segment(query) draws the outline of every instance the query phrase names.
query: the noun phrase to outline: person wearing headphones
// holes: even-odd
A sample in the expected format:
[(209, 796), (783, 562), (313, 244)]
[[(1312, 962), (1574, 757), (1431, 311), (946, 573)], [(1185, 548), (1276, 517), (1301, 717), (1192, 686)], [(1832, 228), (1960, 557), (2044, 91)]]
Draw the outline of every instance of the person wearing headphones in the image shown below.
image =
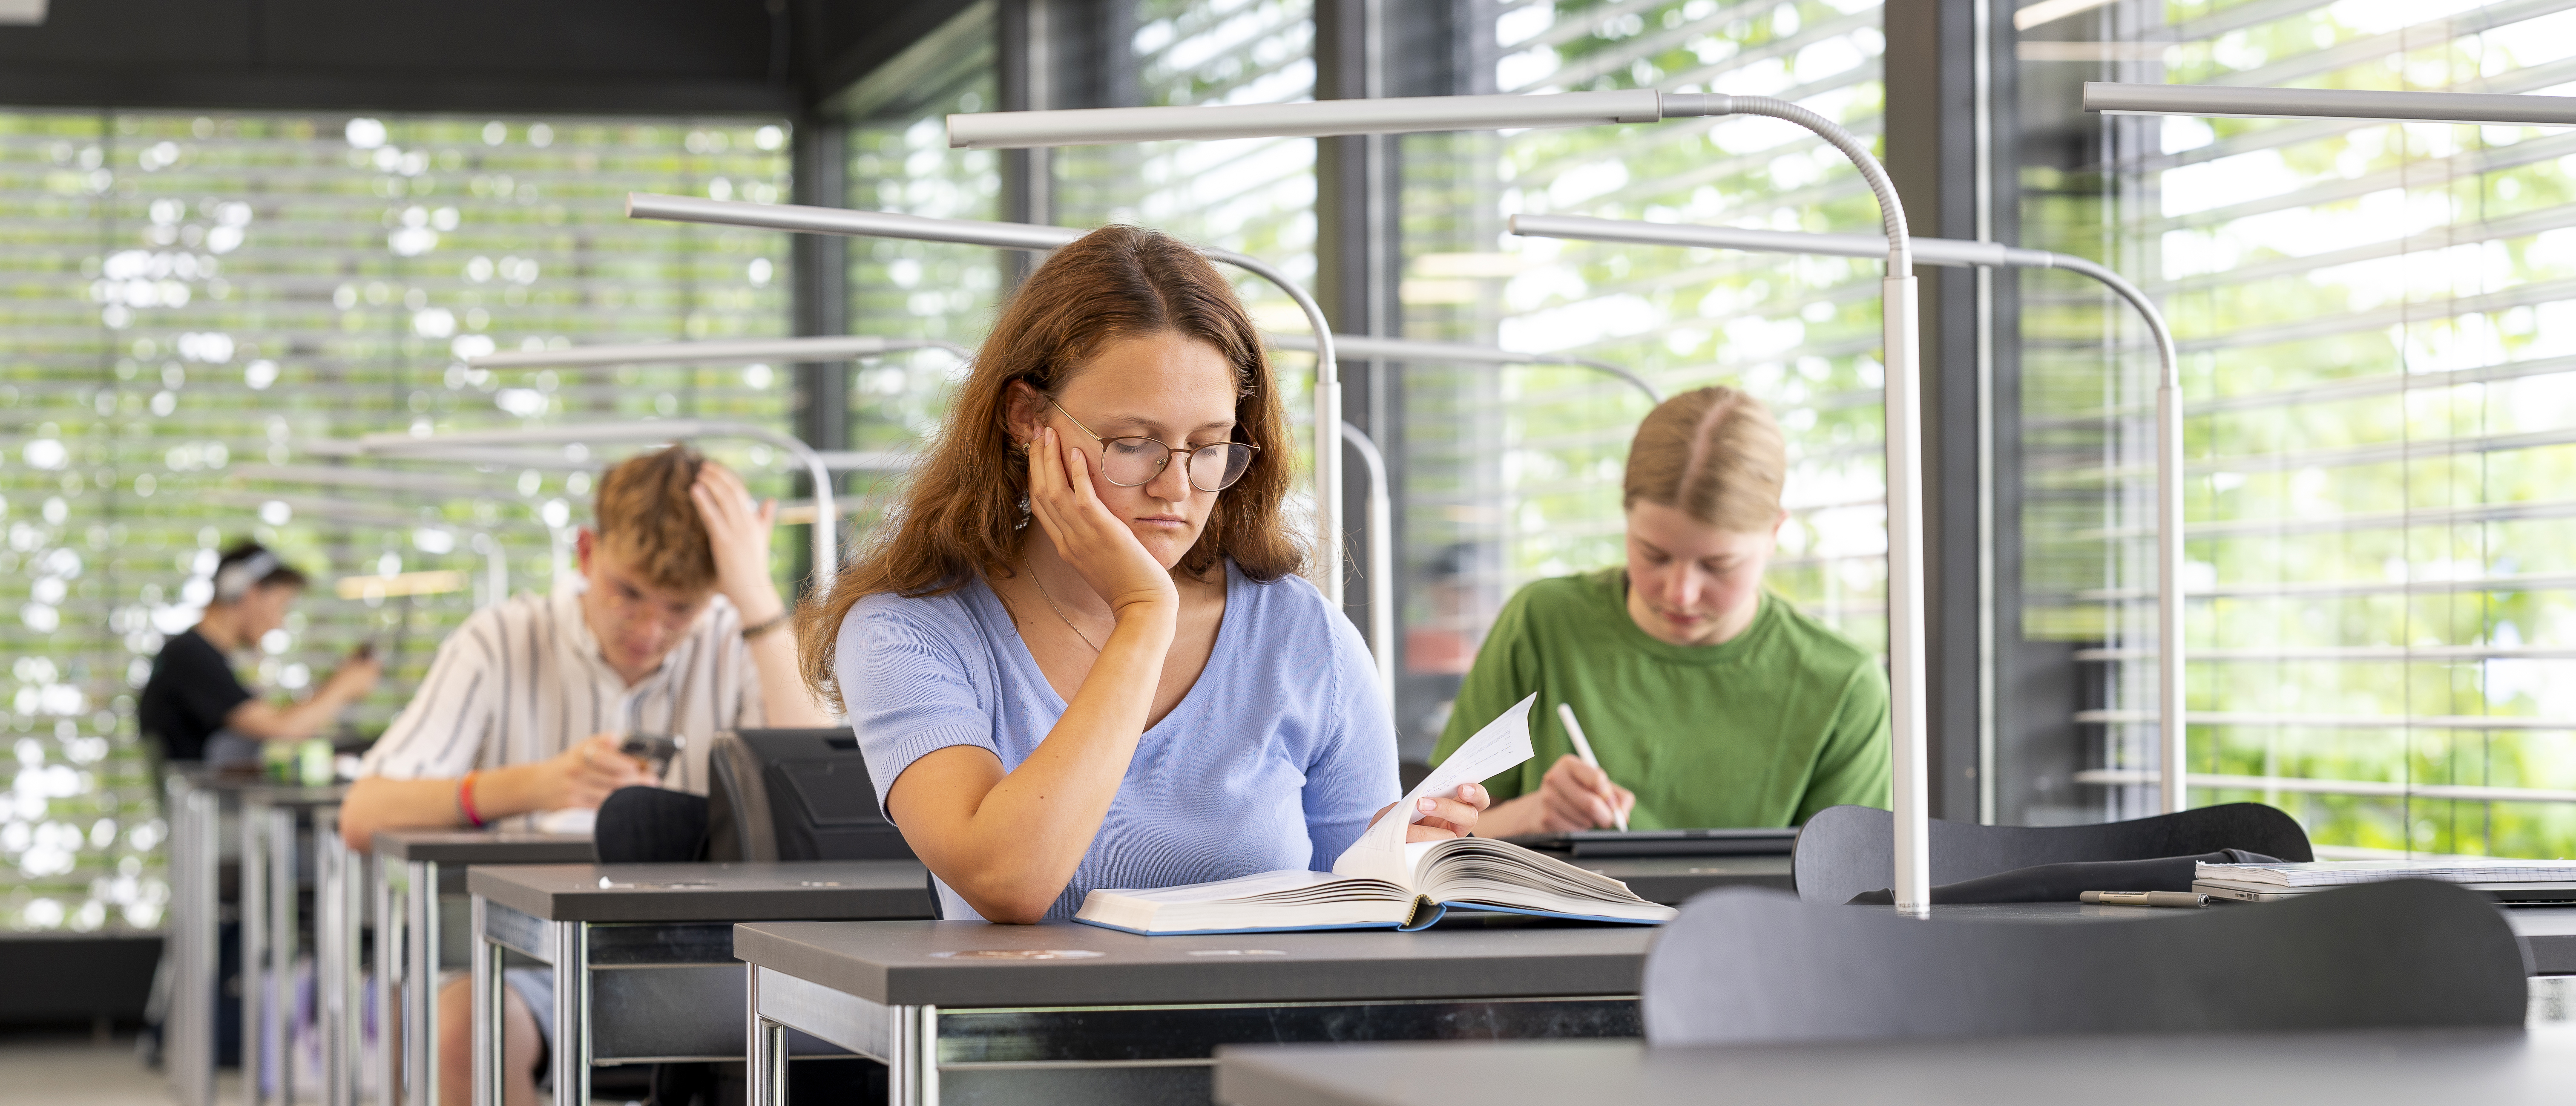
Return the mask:
[(136, 707), (142, 733), (158, 743), (163, 760), (221, 766), (257, 763), (261, 741), (298, 741), (319, 734), (347, 706), (365, 697), (380, 677), (381, 665), (361, 648), (302, 702), (280, 705), (257, 696), (242, 684), (227, 655), (253, 649), (267, 633), (279, 628), (308, 579), (257, 543), (243, 541), (222, 553), (213, 576), (213, 595), (197, 625), (165, 641)]

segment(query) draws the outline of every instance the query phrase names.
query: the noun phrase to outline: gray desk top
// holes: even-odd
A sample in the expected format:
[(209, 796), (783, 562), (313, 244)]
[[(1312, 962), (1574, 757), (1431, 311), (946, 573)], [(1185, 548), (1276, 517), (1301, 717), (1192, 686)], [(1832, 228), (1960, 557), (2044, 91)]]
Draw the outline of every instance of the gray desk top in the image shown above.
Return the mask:
[(526, 832), (458, 830), (387, 830), (374, 835), (371, 842), (374, 855), (398, 861), (449, 864), (552, 864), (587, 863), (595, 860), (595, 849), (590, 835), (554, 834)]
[(1706, 856), (1599, 857), (1571, 859), (1568, 863), (1624, 881), (1642, 899), (1677, 906), (1700, 892), (1721, 886), (1748, 885), (1793, 890), (1789, 856), (1718, 855)]
[[(1009, 926), (972, 922), (770, 923), (737, 925), (733, 947), (737, 958), (881, 1004), (964, 1007), (1311, 1001), (1450, 1000), (1529, 997), (1634, 996), (1654, 927), (1533, 924), (1522, 918), (1491, 918), (1414, 933), (1367, 930), (1147, 937), (1073, 923)], [(1031, 960), (1013, 955), (1049, 949), (1096, 955)]]
[(262, 780), (248, 782), (236, 787), (221, 783), (214, 785), (236, 791), (244, 802), (289, 807), (308, 807), (335, 806), (343, 800), (348, 789), (347, 785), (312, 787), (279, 783)]
[(886, 860), (772, 864), (534, 865), (470, 868), (468, 891), (542, 920), (601, 922), (729, 922), (792, 919), (917, 919), (931, 916), (926, 868), (913, 861)]
[(1228, 1046), (1220, 1049), (1215, 1099), (1236, 1106), (1416, 1106), (1428, 1102), (1545, 1106), (1584, 1101), (1649, 1106), (1670, 1103), (1895, 1102), (1989, 1106), (2158, 1106), (2215, 1095), (2241, 1102), (2536, 1104), (2566, 1102), (2576, 1081), (2576, 1026), (2530, 1031), (2399, 1031), (2218, 1038), (2141, 1036), (1650, 1050), (1639, 1042), (1448, 1042), (1397, 1044)]

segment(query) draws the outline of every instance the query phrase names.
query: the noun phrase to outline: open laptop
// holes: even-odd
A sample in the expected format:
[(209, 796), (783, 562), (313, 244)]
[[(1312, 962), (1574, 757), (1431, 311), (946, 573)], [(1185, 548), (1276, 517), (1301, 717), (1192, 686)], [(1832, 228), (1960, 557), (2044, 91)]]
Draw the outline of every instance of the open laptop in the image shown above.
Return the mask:
[(1612, 830), (1591, 830), (1516, 836), (1505, 840), (1528, 848), (1582, 858), (1671, 855), (1686, 856), (1735, 855), (1790, 855), (1798, 829), (1788, 828), (1671, 829), (1622, 831)]

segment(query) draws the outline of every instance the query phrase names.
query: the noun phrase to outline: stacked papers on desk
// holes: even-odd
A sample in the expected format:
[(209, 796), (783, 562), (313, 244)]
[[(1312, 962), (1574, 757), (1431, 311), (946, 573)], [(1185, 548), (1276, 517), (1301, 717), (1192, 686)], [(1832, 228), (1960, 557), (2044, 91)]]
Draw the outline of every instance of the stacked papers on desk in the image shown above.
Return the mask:
[(2196, 865), (2194, 892), (2241, 901), (2273, 901), (2361, 883), (2401, 879), (2425, 879), (2454, 883), (2504, 901), (2552, 902), (2576, 900), (2576, 862), (2549, 860), (2478, 859), (2438, 861), (2379, 860)]
[(2273, 864), (2198, 864), (2195, 878), (2291, 887), (2321, 887), (2401, 879), (2426, 879), (2458, 883), (2553, 882), (2576, 881), (2576, 862), (2545, 860), (2482, 859), (2469, 861), (2354, 860), (2350, 861), (2288, 862)]

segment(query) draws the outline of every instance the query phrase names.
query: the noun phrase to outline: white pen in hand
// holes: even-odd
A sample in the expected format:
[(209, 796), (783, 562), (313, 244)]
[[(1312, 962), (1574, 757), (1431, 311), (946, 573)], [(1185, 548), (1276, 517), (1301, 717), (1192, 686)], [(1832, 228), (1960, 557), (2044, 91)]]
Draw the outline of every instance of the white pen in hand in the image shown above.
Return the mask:
[[(1560, 702), (1557, 707), (1558, 715), (1564, 725), (1578, 755), (1583, 762), (1597, 771), (1602, 771), (1600, 763), (1594, 753), (1569, 703)], [(1629, 829), (1627, 813), (1613, 801), (1612, 808), (1618, 829), (1624, 833)]]

